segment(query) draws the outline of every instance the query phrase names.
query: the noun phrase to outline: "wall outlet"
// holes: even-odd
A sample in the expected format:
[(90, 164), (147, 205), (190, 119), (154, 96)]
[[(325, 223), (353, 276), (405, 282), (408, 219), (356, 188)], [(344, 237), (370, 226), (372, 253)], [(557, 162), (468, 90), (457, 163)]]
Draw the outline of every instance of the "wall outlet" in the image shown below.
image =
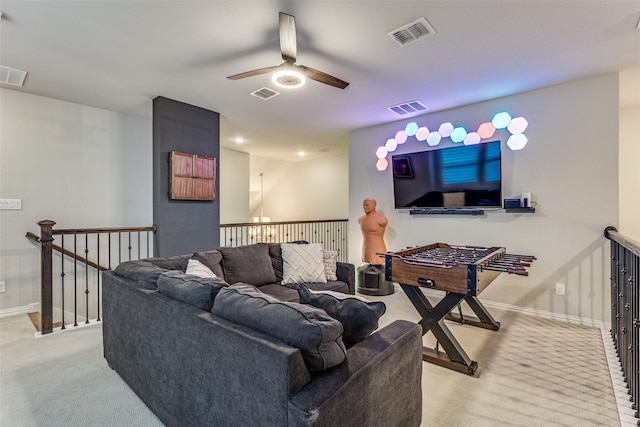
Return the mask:
[(2, 293), (6, 292), (6, 281), (0, 281), (0, 293)]
[(555, 294), (558, 295), (565, 295), (565, 284), (560, 283), (556, 283), (555, 286)]

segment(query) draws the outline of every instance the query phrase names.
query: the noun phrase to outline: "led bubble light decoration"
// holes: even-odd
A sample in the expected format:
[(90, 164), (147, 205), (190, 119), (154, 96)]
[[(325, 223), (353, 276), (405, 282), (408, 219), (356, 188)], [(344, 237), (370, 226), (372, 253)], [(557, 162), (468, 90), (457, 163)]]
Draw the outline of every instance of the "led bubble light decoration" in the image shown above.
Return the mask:
[(521, 150), (528, 144), (528, 139), (523, 132), (528, 128), (529, 122), (523, 117), (512, 117), (510, 113), (503, 111), (495, 114), (490, 121), (484, 122), (479, 125), (476, 131), (469, 132), (462, 126), (455, 127), (451, 122), (445, 122), (439, 125), (436, 131), (430, 131), (427, 126), (420, 126), (415, 122), (408, 123), (405, 128), (396, 132), (394, 138), (389, 138), (383, 146), (377, 147), (376, 152), (376, 167), (378, 171), (385, 171), (389, 166), (389, 161), (386, 157), (397, 149), (398, 145), (406, 143), (409, 137), (414, 137), (419, 142), (425, 142), (432, 147), (439, 145), (443, 138), (449, 138), (452, 142), (457, 144), (472, 145), (481, 143), (485, 140), (493, 138), (497, 130), (507, 130), (510, 135), (506, 143), (509, 149), (513, 151)]

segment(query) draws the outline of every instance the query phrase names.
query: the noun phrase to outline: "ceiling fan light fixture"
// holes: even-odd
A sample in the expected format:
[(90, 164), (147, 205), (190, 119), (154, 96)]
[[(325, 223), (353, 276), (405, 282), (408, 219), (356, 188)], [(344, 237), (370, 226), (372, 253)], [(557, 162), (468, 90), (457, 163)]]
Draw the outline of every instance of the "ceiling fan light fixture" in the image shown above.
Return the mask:
[(305, 77), (300, 71), (292, 70), (285, 69), (283, 70), (279, 70), (274, 72), (272, 76), (272, 80), (275, 85), (285, 88), (298, 88), (304, 85), (306, 81)]

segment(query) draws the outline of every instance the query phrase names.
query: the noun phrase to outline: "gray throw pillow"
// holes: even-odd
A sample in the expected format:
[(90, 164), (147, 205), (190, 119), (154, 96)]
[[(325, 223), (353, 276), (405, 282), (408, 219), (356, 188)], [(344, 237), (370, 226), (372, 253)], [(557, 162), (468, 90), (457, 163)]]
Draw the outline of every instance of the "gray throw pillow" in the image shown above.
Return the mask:
[(222, 259), (221, 253), (217, 250), (211, 250), (213, 251), (199, 252), (195, 252), (191, 258), (196, 259), (212, 270), (215, 275), (219, 277), (223, 277), (224, 273), (221, 265)]
[(290, 302), (284, 302), (261, 292), (256, 287), (246, 284), (236, 284), (221, 290), (214, 302), (211, 312), (215, 315), (266, 334), (300, 350), (307, 367), (311, 372), (323, 371), (339, 364), (345, 360), (346, 350), (342, 341), (342, 325), (322, 310), (309, 305)]
[(218, 249), (222, 253), (224, 276), (225, 280), (230, 284), (240, 283), (246, 283), (259, 286), (276, 282), (276, 277), (269, 252), (269, 248), (267, 244), (260, 243), (256, 244), (232, 248), (226, 247)]
[(133, 280), (145, 288), (153, 290), (157, 290), (157, 280), (160, 275), (167, 270), (162, 268), (151, 262), (143, 260), (133, 260), (131, 261), (126, 261), (121, 263), (113, 270), (115, 274), (117, 274), (127, 279)]
[(386, 312), (386, 305), (382, 302), (368, 301), (356, 296), (344, 294), (338, 292), (326, 291), (311, 292), (306, 285), (300, 284), (298, 288), (300, 303), (305, 304), (309, 304), (322, 309), (330, 316), (340, 321), (344, 328), (343, 339), (346, 349), (363, 340), (378, 328), (378, 319)]
[(171, 270), (161, 274), (158, 279), (158, 288), (159, 292), (175, 300), (186, 303), (207, 311), (211, 311), (212, 302), (216, 297), (221, 289), (229, 285), (222, 279), (217, 277), (213, 278), (202, 278), (195, 276), (176, 270)]

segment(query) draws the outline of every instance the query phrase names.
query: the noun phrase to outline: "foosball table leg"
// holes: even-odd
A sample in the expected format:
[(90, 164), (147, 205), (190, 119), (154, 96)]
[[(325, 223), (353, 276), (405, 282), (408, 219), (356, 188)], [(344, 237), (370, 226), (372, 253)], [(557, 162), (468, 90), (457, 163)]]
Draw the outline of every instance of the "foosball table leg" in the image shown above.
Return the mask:
[(477, 319), (469, 316), (463, 317), (461, 313), (459, 316), (448, 312), (444, 319), (463, 324), (468, 324), (474, 326), (497, 331), (500, 327), (500, 322), (496, 321), (476, 296), (465, 296), (464, 300), (476, 315)]
[(424, 334), (431, 331), (444, 352), (425, 347), (423, 347), (423, 360), (470, 375), (474, 375), (478, 365), (476, 361), (471, 360), (444, 322), (444, 316), (463, 300), (464, 295), (452, 293), (448, 293), (443, 299), (434, 306), (429, 301), (419, 287), (399, 284), (422, 318), (420, 322)]

